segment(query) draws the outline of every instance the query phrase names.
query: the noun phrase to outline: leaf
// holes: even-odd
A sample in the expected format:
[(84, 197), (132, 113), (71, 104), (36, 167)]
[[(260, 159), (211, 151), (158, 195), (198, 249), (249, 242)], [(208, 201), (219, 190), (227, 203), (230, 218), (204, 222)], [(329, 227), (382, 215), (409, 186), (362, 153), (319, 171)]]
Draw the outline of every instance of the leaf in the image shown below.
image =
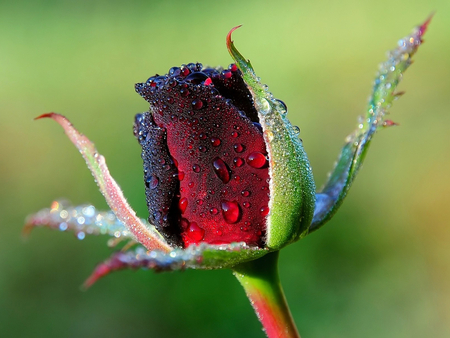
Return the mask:
[(396, 94), (395, 90), (405, 71), (412, 63), (411, 59), (423, 41), (422, 37), (431, 19), (431, 15), (423, 24), (415, 28), (412, 34), (398, 41), (398, 47), (388, 53), (388, 59), (380, 65), (375, 80), (372, 94), (370, 98), (366, 114), (354, 132), (349, 135), (333, 170), (328, 180), (316, 195), (316, 207), (310, 231), (317, 230), (331, 218), (340, 206), (360, 168), (362, 164), (373, 136), (380, 128), (395, 125), (393, 121), (385, 119), (387, 112), (395, 98), (403, 93)]
[(168, 253), (162, 252), (158, 250), (151, 251), (147, 251), (142, 247), (124, 252), (122, 251), (114, 253), (109, 259), (99, 264), (91, 275), (83, 285), (88, 288), (100, 278), (112, 272), (125, 269), (134, 269), (143, 268), (152, 269), (157, 272), (183, 270), (188, 268), (195, 269), (215, 269), (228, 268), (240, 263), (256, 259), (263, 256), (269, 252), (268, 250), (255, 247), (249, 247), (243, 242), (223, 245), (209, 245), (205, 243), (197, 245), (192, 245), (185, 249), (175, 249)]
[(71, 141), (78, 149), (85, 160), (100, 190), (109, 206), (116, 216), (140, 243), (150, 250), (161, 250), (168, 253), (172, 248), (168, 245), (160, 234), (153, 229), (145, 225), (137, 216), (126, 200), (119, 186), (110, 174), (107, 166), (104, 157), (98, 153), (93, 143), (85, 136), (78, 132), (68, 120), (64, 116), (54, 113), (48, 113), (38, 117), (35, 119), (47, 118), (51, 118), (60, 124)]
[(274, 98), (266, 86), (261, 84), (250, 63), (238, 51), (231, 40), (231, 33), (239, 27), (235, 27), (227, 35), (227, 47), (232, 57), (243, 74), (244, 79), (253, 97), (258, 114), (259, 120), (263, 128), (266, 145), (268, 149), (270, 165), (269, 171), (270, 177), (270, 201), (269, 205), (270, 213), (267, 220), (267, 234), (266, 245), (269, 249), (277, 250), (283, 247), (307, 234), (313, 215), (315, 199), (315, 186), (310, 165), (299, 136), (299, 129), (292, 126), (287, 117), (287, 108), (283, 102)]

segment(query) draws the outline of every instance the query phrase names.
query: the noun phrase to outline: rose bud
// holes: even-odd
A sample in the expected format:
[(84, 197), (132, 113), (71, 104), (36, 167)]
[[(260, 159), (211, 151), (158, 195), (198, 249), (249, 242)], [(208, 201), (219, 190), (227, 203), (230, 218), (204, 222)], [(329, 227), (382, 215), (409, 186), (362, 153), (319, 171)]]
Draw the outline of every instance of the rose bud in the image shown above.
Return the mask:
[(343, 201), (361, 165), (372, 138), (378, 129), (396, 124), (384, 117), (397, 95), (395, 90), (419, 45), (429, 20), (399, 42), (397, 48), (390, 52), (388, 60), (380, 65), (366, 113), (355, 131), (348, 137), (334, 168), (324, 186), (316, 192), (311, 169), (299, 135), (299, 128), (291, 125), (287, 117), (287, 107), (282, 101), (275, 99), (266, 86), (261, 84), (251, 65), (237, 50), (231, 40), (232, 29), (227, 37), (227, 47), (235, 62), (226, 69), (204, 67), (198, 62), (171, 68), (165, 76), (156, 75), (135, 86), (136, 90), (150, 105), (150, 111), (136, 115), (133, 131), (142, 149), (146, 200), (149, 212), (148, 221), (138, 218), (126, 201), (119, 187), (110, 174), (104, 159), (89, 140), (81, 134), (62, 115), (51, 113), (40, 116), (52, 118), (60, 124), (84, 157), (113, 213), (100, 212), (90, 205), (74, 208), (59, 202), (29, 218), (26, 230), (39, 225), (74, 231), (81, 240), (85, 234), (108, 234), (114, 237), (113, 246), (122, 238), (140, 246), (135, 250), (122, 250), (98, 267), (87, 285), (111, 271), (129, 267), (145, 267), (160, 270), (172, 270), (184, 268), (217, 268), (234, 267), (278, 250), (319, 228), (331, 218)]

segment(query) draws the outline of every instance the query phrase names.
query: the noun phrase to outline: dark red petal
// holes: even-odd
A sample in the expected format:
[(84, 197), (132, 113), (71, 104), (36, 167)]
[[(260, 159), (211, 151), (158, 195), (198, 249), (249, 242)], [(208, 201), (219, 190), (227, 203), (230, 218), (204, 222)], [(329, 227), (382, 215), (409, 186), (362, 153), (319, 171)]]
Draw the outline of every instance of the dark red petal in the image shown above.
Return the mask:
[(170, 154), (166, 142), (166, 131), (155, 124), (150, 113), (137, 114), (135, 118), (134, 133), (138, 140), (142, 148), (142, 157), (144, 165), (144, 178), (147, 204), (149, 212), (149, 222), (155, 226), (166, 238), (171, 244), (180, 245), (179, 226), (178, 222), (180, 211), (177, 196), (179, 189), (179, 183), (180, 175)]
[[(151, 105), (151, 110), (155, 124), (166, 131), (167, 139), (167, 147), (171, 156), (176, 160), (179, 172), (184, 173), (184, 178), (180, 183), (179, 198), (177, 204), (178, 210), (183, 212), (179, 221), (182, 231), (181, 235), (185, 246), (199, 242), (218, 243), (245, 242), (251, 245), (263, 245), (263, 239), (267, 214), (261, 213), (261, 209), (267, 209), (269, 200), (268, 188), (269, 176), (265, 157), (267, 153), (262, 133), (253, 122), (258, 122), (248, 89), (242, 89), (238, 83), (244, 84), (239, 72), (231, 67), (226, 76), (207, 69), (200, 70), (194, 68), (185, 78), (183, 74), (173, 78), (168, 76), (158, 82), (155, 88), (149, 83), (137, 85), (137, 90)], [(254, 166), (247, 164), (246, 159), (252, 154), (261, 154), (265, 164)], [(203, 85), (208, 78), (213, 80), (213, 85)], [(247, 107), (245, 113), (240, 112), (240, 107)], [(228, 87), (226, 80), (232, 81)], [(177, 85), (169, 84), (175, 80)]]

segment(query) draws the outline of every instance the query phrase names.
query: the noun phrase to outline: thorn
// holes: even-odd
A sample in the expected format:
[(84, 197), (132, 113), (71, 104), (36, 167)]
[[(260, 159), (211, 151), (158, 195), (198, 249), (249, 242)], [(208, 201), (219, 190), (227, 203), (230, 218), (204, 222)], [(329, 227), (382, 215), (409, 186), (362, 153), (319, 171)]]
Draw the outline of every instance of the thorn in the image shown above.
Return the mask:
[(44, 118), (51, 118), (55, 115), (59, 115), (53, 112), (49, 112), (51, 113), (46, 113), (34, 118), (34, 120), (38, 120)]
[(421, 24), (418, 29), (419, 29), (418, 34), (420, 38), (426, 31), (430, 22), (433, 17), (435, 13), (434, 10), (429, 16), (424, 23)]
[(97, 280), (111, 272), (111, 271), (110, 267), (106, 264), (104, 263), (100, 263), (95, 269), (93, 273), (88, 277), (81, 287), (84, 290), (86, 290), (92, 286)]
[(391, 120), (385, 120), (382, 125), (383, 127), (398, 126), (399, 126), (399, 124), (395, 122), (394, 122)]

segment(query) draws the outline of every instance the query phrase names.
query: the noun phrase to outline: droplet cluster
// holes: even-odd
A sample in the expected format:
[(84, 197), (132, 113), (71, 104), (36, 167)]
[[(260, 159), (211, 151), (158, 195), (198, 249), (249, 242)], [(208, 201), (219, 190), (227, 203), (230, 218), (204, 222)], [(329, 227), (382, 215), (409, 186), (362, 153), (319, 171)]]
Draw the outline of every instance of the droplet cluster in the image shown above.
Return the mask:
[(26, 227), (29, 228), (40, 226), (44, 226), (64, 231), (70, 231), (74, 233), (78, 239), (82, 240), (87, 235), (108, 235), (118, 239), (133, 239), (132, 235), (116, 217), (112, 211), (103, 212), (98, 210), (92, 205), (83, 205), (75, 207), (70, 206), (67, 202), (61, 201), (54, 201), (50, 208), (43, 209), (28, 219)]
[[(144, 170), (155, 172), (153, 166), (158, 165), (158, 158), (170, 156), (173, 164), (172, 176), (178, 180), (179, 188), (164, 189), (160, 175), (158, 174), (159, 185), (155, 183), (154, 175), (147, 184), (147, 199), (150, 212), (163, 209), (167, 211), (166, 215), (180, 228), (182, 241), (185, 247), (195, 243), (206, 242), (212, 244), (223, 244), (243, 241), (250, 245), (262, 246), (264, 237), (269, 198), (269, 180), (267, 152), (261, 128), (251, 94), (243, 81), (241, 73), (234, 64), (225, 69), (204, 68), (200, 63), (192, 63), (178, 67), (173, 67), (165, 77), (157, 75), (136, 86), (136, 90), (150, 103), (150, 112), (138, 116), (135, 125), (135, 136), (140, 137), (136, 130), (141, 130), (144, 137), (149, 138), (147, 130), (136, 128), (140, 120), (151, 120), (154, 125), (147, 123), (148, 129), (157, 128), (164, 133), (160, 135), (165, 143), (155, 148), (155, 142), (148, 141), (148, 146), (140, 141), (144, 153), (149, 154), (144, 160)], [(166, 200), (158, 199), (154, 194), (149, 198), (153, 186), (159, 186), (163, 194), (173, 194)], [(145, 149), (151, 145), (151, 149)]]

